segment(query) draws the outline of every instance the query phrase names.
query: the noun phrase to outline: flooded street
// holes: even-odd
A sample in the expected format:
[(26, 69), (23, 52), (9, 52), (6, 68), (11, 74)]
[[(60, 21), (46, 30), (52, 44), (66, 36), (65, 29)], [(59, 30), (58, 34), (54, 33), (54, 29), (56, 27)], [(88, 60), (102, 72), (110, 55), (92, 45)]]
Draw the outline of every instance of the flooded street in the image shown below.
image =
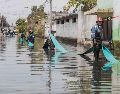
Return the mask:
[(48, 51), (44, 51), (42, 48), (43, 44), (43, 40), (41, 39), (37, 40), (35, 44), (35, 48), (33, 50), (29, 50), (27, 46), (20, 46), (17, 41), (17, 37), (6, 37), (1, 40), (0, 45), (0, 94), (120, 94), (120, 74), (118, 66), (120, 66), (119, 64), (113, 66), (112, 71), (111, 70), (107, 71), (103, 71), (101, 68), (105, 62), (106, 62), (104, 58), (100, 58), (99, 64), (94, 63), (93, 60), (93, 56), (92, 54), (88, 54), (87, 56), (82, 57), (78, 55), (83, 49), (81, 48), (63, 44), (63, 45), (69, 52), (65, 54), (61, 54), (60, 52)]

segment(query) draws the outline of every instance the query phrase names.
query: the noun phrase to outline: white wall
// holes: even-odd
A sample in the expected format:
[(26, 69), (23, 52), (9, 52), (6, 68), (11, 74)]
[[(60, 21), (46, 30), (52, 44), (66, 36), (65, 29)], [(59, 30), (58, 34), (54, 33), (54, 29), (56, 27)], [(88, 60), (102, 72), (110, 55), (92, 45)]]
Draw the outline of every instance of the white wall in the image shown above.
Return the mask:
[(78, 25), (78, 20), (76, 17), (76, 22), (74, 23), (73, 24), (72, 19), (69, 19), (69, 22), (64, 22), (64, 24), (60, 24), (62, 23), (56, 25), (56, 36), (67, 38), (73, 39), (77, 39)]
[(56, 31), (56, 22), (54, 21), (52, 25), (52, 31)]
[(77, 41), (78, 43), (82, 41), (85, 41), (85, 38), (90, 39), (91, 39), (91, 27), (96, 23), (97, 17), (96, 15), (84, 15), (84, 12), (83, 11), (79, 11), (78, 14), (78, 32), (77, 36), (78, 34)]
[(46, 23), (45, 23), (45, 37), (48, 37), (49, 36), (49, 32), (48, 34), (50, 27), (49, 29), (50, 25)]
[(78, 43), (85, 40), (85, 38), (90, 40), (91, 38), (91, 28), (94, 24), (95, 25), (97, 18), (97, 16), (95, 15), (83, 15), (85, 14), (81, 11), (78, 12), (78, 17), (75, 24), (74, 22), (73, 24), (72, 20), (71, 18), (69, 22), (64, 22), (66, 23), (62, 24), (61, 23), (56, 25), (56, 36), (64, 37), (73, 39), (77, 39), (77, 41)]
[[(49, 37), (50, 24), (51, 23), (46, 22), (48, 23), (45, 23), (45, 37)], [(56, 22), (53, 22), (52, 27), (52, 31), (56, 31)], [(56, 35), (55, 34), (55, 36), (56, 36)]]

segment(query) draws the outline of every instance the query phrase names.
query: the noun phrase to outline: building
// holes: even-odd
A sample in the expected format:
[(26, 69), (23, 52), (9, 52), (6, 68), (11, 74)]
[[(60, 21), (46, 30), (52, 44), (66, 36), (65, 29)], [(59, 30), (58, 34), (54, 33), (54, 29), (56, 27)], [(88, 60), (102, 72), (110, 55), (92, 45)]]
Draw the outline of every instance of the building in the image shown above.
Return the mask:
[(78, 13), (78, 29), (77, 42), (79, 44), (83, 44), (81, 45), (88, 44), (92, 44), (90, 43), (91, 39), (91, 27), (96, 23), (97, 17), (96, 15), (85, 15), (83, 11), (82, 12), (80, 7)]
[(56, 25), (56, 37), (63, 40), (63, 38), (66, 43), (68, 41), (71, 40), (71, 42), (77, 43), (78, 28), (78, 14), (68, 14), (64, 16), (62, 16), (60, 17), (55, 19)]
[[(56, 23), (55, 19), (68, 14), (67, 12), (63, 12), (59, 11), (61, 12), (52, 11), (52, 33), (56, 34)], [(50, 13), (46, 14), (45, 25), (45, 37), (48, 37), (49, 35), (49, 33), (48, 33), (50, 29), (50, 14), (48, 14)]]
[(106, 41), (111, 41), (112, 39), (112, 24), (113, 10), (113, 1), (115, 0), (109, 0), (109, 2), (106, 0), (97, 0), (97, 4), (96, 7), (95, 7), (92, 9), (86, 12), (83, 13), (86, 15), (97, 15), (97, 19), (102, 18), (103, 22), (102, 24), (103, 30), (103, 40)]
[(109, 2), (106, 0), (97, 0), (97, 6), (92, 9), (88, 11), (82, 11), (82, 6), (79, 6), (78, 10), (77, 8), (77, 13), (72, 13), (64, 15), (62, 15), (62, 16), (55, 19), (56, 25), (56, 35), (58, 38), (74, 40), (75, 43), (82, 44), (87, 44), (85, 43), (92, 44), (90, 43), (91, 41), (91, 27), (95, 24), (98, 19), (102, 19), (103, 35), (103, 39), (104, 41), (108, 41), (108, 42), (112, 40), (113, 35), (111, 34), (113, 34), (112, 29), (112, 23), (113, 25), (112, 21), (114, 20), (113, 17), (113, 0), (109, 0)]
[(84, 15), (84, 12), (80, 10), (82, 9), (78, 8), (76, 13), (69, 13), (63, 16), (59, 17), (55, 19), (56, 25), (56, 34), (57, 38), (61, 39), (65, 42), (74, 44), (80, 43), (78, 44), (84, 44), (86, 41), (90, 41), (91, 39), (91, 31), (90, 33), (91, 28), (95, 23), (97, 19), (97, 16), (95, 15)]

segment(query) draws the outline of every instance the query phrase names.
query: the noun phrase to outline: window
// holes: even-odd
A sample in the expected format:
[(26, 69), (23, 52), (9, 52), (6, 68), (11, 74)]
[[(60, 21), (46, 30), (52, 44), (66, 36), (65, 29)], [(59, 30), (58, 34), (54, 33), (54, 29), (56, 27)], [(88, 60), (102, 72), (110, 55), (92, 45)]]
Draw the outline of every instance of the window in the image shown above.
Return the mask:
[(57, 19), (56, 24), (59, 24), (61, 22), (58, 20)]
[(76, 22), (76, 18), (73, 18), (72, 21), (74, 24)]
[(64, 20), (61, 20), (61, 24), (64, 24)]
[(66, 19), (66, 22), (69, 22), (69, 19)]

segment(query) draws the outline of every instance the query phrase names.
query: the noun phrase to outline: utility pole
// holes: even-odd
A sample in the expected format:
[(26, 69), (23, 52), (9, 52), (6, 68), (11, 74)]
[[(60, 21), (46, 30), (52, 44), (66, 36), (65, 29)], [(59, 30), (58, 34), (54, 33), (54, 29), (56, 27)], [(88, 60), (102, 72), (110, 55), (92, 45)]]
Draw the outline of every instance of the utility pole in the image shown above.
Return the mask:
[[(50, 0), (50, 28), (49, 33), (52, 33), (52, 0)], [(54, 45), (51, 39), (50, 45), (50, 49), (54, 49)]]
[(1, 23), (2, 26), (1, 26), (3, 30), (3, 21), (4, 19), (2, 14)]
[(50, 34), (52, 30), (52, 0), (50, 0), (50, 32), (49, 30)]

